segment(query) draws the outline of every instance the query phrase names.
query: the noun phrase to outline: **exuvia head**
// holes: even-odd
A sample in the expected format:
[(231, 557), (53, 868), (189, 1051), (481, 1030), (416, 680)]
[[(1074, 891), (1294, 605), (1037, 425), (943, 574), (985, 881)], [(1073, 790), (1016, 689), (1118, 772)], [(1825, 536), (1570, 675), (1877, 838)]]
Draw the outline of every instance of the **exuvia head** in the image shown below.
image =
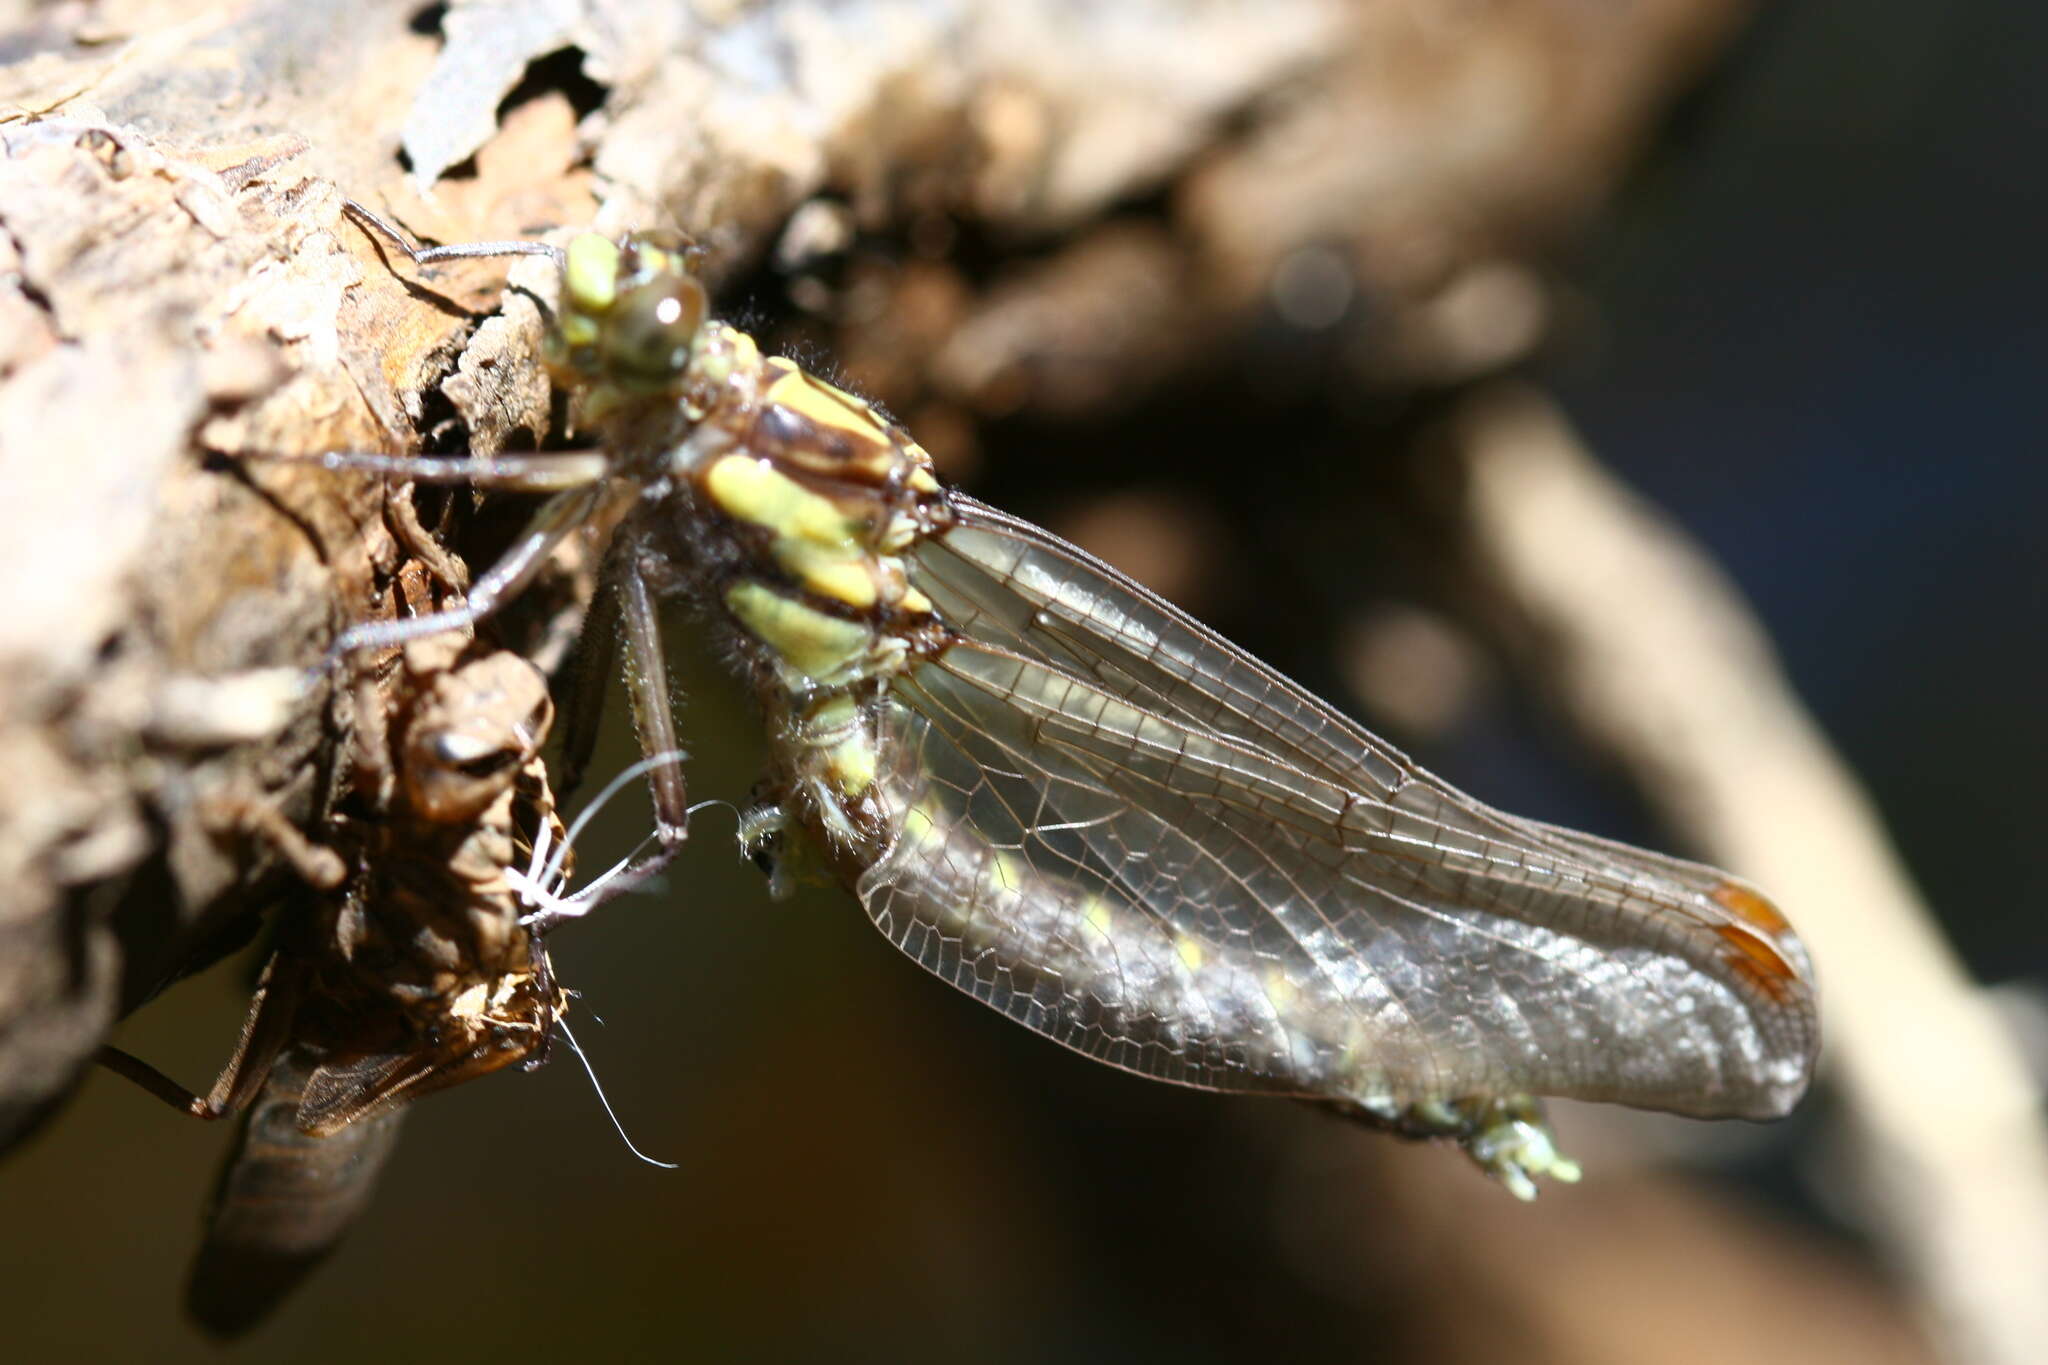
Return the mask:
[(703, 252), (673, 233), (643, 232), (616, 241), (596, 234), (582, 234), (566, 250), (559, 320), (551, 338), (550, 361), (565, 379), (617, 389), (620, 397), (671, 393), (681, 380), (708, 312), (708, 299), (696, 272)]
[(437, 825), (473, 821), (515, 783), (520, 771), (538, 753), (552, 723), (553, 707), (545, 677), (528, 660), (501, 650), (436, 675), (404, 723), (398, 749), (400, 790), (409, 811)]

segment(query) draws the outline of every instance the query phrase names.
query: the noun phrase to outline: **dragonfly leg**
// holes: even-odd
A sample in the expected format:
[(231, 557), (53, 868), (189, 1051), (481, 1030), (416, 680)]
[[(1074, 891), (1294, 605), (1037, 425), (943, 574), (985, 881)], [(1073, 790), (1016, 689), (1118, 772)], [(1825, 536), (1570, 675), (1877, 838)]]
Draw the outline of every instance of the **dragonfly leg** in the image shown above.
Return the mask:
[(111, 1044), (100, 1046), (95, 1055), (97, 1064), (131, 1082), (176, 1110), (197, 1117), (211, 1120), (226, 1117), (226, 1112), (213, 1110), (206, 1099), (186, 1089), (147, 1062)]
[[(656, 600), (639, 557), (628, 546), (617, 581), (620, 634), (624, 649), (626, 683), (636, 728), (644, 753), (650, 757), (677, 750), (674, 706), (660, 633)], [(685, 839), (689, 804), (685, 781), (679, 766), (665, 762), (650, 769), (649, 779), (660, 841), (664, 849), (675, 849)]]
[(525, 255), (546, 256), (559, 262), (565, 258), (562, 249), (548, 243), (529, 240), (508, 240), (461, 243), (428, 248), (417, 247), (394, 225), (352, 198), (343, 202), (343, 209), (361, 225), (389, 244), (395, 246), (416, 265), (426, 265), (451, 259), (476, 259)]
[[(658, 619), (657, 598), (647, 578), (646, 551), (630, 529), (616, 538), (602, 569), (597, 596), (586, 619), (574, 666), (573, 689), (563, 709), (566, 718), (559, 790), (570, 791), (579, 782), (593, 752), (613, 661), (623, 652), (625, 684), (637, 734), (646, 758), (635, 768), (646, 768), (656, 819), (653, 850), (635, 854), (583, 892), (525, 917), (524, 921), (538, 936), (655, 877), (677, 855), (686, 837), (690, 811), (686, 784), (679, 766), (674, 707)], [(578, 827), (634, 769), (627, 769), (577, 821)]]
[(198, 1118), (216, 1120), (242, 1112), (261, 1089), (296, 1020), (304, 983), (303, 967), (282, 953), (274, 953), (264, 970), (233, 1055), (206, 1097), (195, 1095), (150, 1064), (110, 1044), (99, 1048), (95, 1061), (174, 1108)]
[(531, 582), (547, 559), (568, 535), (588, 522), (600, 503), (603, 485), (590, 485), (558, 494), (541, 508), (514, 546), (501, 559), (476, 579), (465, 604), (442, 611), (398, 620), (364, 622), (343, 632), (330, 647), (318, 670), (324, 673), (343, 658), (362, 650), (384, 648), (445, 631), (473, 627)]
[(464, 594), (468, 586), (468, 567), (454, 556), (423, 524), (415, 500), (416, 485), (407, 481), (387, 490), (386, 506), (393, 531), (407, 553), (422, 563), (445, 591)]
[(568, 671), (568, 690), (562, 700), (559, 729), (562, 738), (561, 755), (555, 769), (557, 795), (566, 796), (577, 790), (594, 754), (607, 693), (619, 652), (622, 606), (619, 577), (632, 571), (633, 552), (628, 538), (616, 539), (600, 570), (597, 589), (575, 644)]
[(218, 798), (205, 803), (206, 818), (212, 826), (256, 837), (290, 865), (294, 872), (311, 886), (324, 890), (336, 889), (347, 879), (348, 869), (339, 854), (311, 839), (273, 804), (252, 798)]
[(611, 467), (604, 453), (596, 451), (504, 454), (489, 456), (415, 456), (349, 451), (335, 451), (308, 455), (252, 453), (239, 457), (283, 464), (313, 464), (330, 470), (379, 473), (419, 483), (462, 485), (481, 489), (552, 494), (601, 482)]

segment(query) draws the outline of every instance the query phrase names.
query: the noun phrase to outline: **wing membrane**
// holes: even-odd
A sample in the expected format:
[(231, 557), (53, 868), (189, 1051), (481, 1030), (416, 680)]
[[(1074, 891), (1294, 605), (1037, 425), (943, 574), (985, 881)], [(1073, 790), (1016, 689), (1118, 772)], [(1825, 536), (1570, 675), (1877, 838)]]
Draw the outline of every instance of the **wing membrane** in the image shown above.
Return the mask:
[(1205, 1087), (1325, 1095), (1384, 1110), (1435, 1100), (1531, 1093), (1609, 1100), (1703, 1115), (1775, 1115), (1797, 1096), (1815, 1040), (1804, 957), (1762, 900), (1708, 869), (1503, 815), (1461, 795), (1292, 684), (1089, 556), (1028, 524), (963, 500), (962, 523), (916, 549), (911, 577), (964, 639), (894, 681), (881, 737), (900, 837), (860, 882), (862, 903), (891, 940), (952, 983), (1065, 1045), (1143, 1074)]

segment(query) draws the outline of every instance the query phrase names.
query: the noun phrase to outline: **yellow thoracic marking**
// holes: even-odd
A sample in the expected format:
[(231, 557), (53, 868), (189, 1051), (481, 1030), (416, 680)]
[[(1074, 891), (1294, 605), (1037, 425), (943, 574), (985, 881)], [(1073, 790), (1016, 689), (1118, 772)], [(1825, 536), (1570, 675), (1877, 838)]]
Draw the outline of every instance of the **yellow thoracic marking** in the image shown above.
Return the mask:
[[(803, 371), (789, 361), (769, 361), (771, 371), (778, 375), (763, 392), (767, 399), (795, 413), (824, 430), (832, 430), (885, 451), (895, 451), (899, 442), (873, 405)], [(904, 437), (900, 453), (887, 462), (908, 465), (905, 481), (914, 492), (936, 495), (941, 487), (929, 470), (930, 456), (920, 447)]]
[(906, 587), (897, 601), (897, 606), (906, 613), (913, 615), (931, 615), (935, 608), (929, 597), (914, 587)]
[(1197, 939), (1182, 935), (1175, 940), (1175, 952), (1184, 966), (1191, 971), (1198, 971), (1202, 967), (1206, 954), (1205, 946)]
[(704, 476), (705, 489), (719, 508), (735, 518), (770, 529), (777, 537), (802, 540), (823, 548), (856, 550), (858, 525), (844, 515), (830, 499), (807, 489), (772, 467), (768, 462), (744, 455), (728, 455), (715, 462)]
[(620, 258), (620, 252), (616, 243), (596, 233), (584, 233), (576, 237), (567, 248), (564, 281), (568, 298), (577, 309), (603, 312), (615, 301)]
[(810, 542), (781, 538), (773, 546), (776, 558), (812, 591), (861, 610), (875, 606), (878, 592), (866, 557), (845, 555), (819, 547)]
[(878, 595), (867, 557), (858, 542), (859, 524), (845, 515), (831, 499), (807, 489), (764, 461), (736, 453), (715, 461), (704, 474), (704, 490), (719, 508), (735, 518), (771, 531), (772, 551), (779, 562), (814, 592), (863, 610), (874, 606)]
[(786, 362), (776, 366), (783, 371), (767, 388), (764, 397), (824, 429), (835, 430), (860, 440), (887, 444), (887, 434), (871, 407), (850, 395)]
[(872, 632), (860, 624), (834, 618), (780, 594), (761, 583), (747, 580), (734, 584), (725, 595), (726, 606), (745, 629), (776, 653), (787, 667), (814, 681), (828, 681), (852, 668), (866, 655), (872, 642)]
[(917, 538), (918, 530), (916, 521), (908, 515), (898, 513), (892, 515), (887, 522), (877, 543), (878, 550), (886, 554), (895, 554), (909, 547)]

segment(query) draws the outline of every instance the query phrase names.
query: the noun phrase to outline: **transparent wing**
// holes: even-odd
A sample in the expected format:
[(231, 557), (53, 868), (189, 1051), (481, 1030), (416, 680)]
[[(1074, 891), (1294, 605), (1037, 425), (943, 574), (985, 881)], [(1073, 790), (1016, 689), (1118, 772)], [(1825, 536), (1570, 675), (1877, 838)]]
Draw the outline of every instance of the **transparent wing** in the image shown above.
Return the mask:
[(876, 925), (927, 968), (1035, 1030), (1115, 1066), (1194, 1086), (1329, 1096), (1387, 1114), (1430, 1101), (1536, 1094), (1607, 1100), (1704, 1116), (1776, 1116), (1802, 1091), (1818, 1036), (1807, 961), (1783, 920), (1758, 894), (1710, 869), (1498, 813), (1457, 792), (1272, 671), (1076, 548), (1029, 524), (963, 499), (960, 523), (915, 550), (911, 577), (964, 639), (894, 680), (882, 723), (883, 801), (901, 832), (857, 887)]

